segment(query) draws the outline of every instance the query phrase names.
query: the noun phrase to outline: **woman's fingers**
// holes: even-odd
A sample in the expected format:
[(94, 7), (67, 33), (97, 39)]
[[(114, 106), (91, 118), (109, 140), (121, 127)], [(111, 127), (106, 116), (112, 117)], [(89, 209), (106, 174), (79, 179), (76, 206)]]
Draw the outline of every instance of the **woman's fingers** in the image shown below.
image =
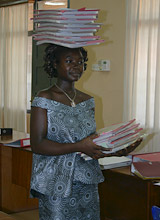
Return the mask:
[(111, 151), (113, 149), (111, 148), (107, 148), (101, 147), (101, 150), (104, 151)]
[(110, 147), (109, 149), (99, 146), (98, 145), (93, 153), (92, 158), (96, 159), (103, 158), (109, 155), (110, 155), (110, 153), (106, 154), (105, 155), (105, 150), (106, 152), (111, 151)]
[[(125, 148), (114, 153), (110, 153), (108, 152), (112, 150), (112, 148), (106, 148), (101, 146), (95, 145), (95, 148), (93, 153), (92, 158), (97, 159), (105, 157), (116, 156), (126, 156), (133, 151), (139, 146), (143, 139), (141, 138), (139, 139), (132, 144)], [(105, 151), (107, 152), (105, 155)]]
[(89, 138), (93, 139), (92, 140), (98, 137), (99, 137), (99, 135), (95, 133), (95, 134), (90, 135)]
[(111, 151), (113, 149), (111, 148), (106, 148), (101, 146), (95, 145), (97, 146), (97, 150), (104, 151)]
[(98, 153), (93, 155), (92, 158), (94, 159), (98, 159), (106, 157), (106, 154), (105, 154), (101, 152)]

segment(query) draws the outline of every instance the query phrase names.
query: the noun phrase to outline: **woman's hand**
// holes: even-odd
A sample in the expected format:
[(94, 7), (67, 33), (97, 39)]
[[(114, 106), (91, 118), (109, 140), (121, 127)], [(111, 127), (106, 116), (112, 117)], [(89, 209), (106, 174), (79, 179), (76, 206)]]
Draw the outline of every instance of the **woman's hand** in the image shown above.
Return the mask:
[[(124, 149), (118, 151), (114, 153), (110, 153), (108, 152), (112, 150), (109, 147), (108, 149), (97, 145), (93, 142), (93, 138), (94, 139), (98, 136), (96, 135), (92, 135), (84, 139), (80, 142), (78, 143), (81, 143), (81, 152), (84, 153), (94, 159), (105, 158), (103, 157), (120, 156), (126, 156), (133, 151), (139, 146), (143, 139), (141, 138), (136, 141), (135, 142)], [(108, 153), (103, 153), (106, 151)]]
[(93, 138), (94, 139), (98, 136), (95, 134), (93, 135), (92, 135), (86, 138), (79, 142), (81, 145), (81, 152), (84, 153), (94, 159), (97, 159), (102, 158), (107, 156), (108, 155), (104, 153), (104, 151), (108, 151), (107, 152), (111, 150), (97, 145), (93, 142)]

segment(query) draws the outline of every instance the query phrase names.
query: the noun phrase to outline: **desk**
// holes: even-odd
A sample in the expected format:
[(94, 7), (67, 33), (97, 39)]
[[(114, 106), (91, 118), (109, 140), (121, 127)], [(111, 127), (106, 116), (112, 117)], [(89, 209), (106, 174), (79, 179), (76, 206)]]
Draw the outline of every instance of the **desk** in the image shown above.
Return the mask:
[[(160, 206), (160, 186), (154, 186), (151, 181), (145, 181), (131, 174), (129, 166), (124, 168), (108, 170), (103, 171), (105, 179), (104, 183), (99, 184), (99, 188), (101, 211), (101, 220), (107, 220), (108, 217), (114, 220), (151, 220), (151, 209), (152, 205), (156, 205)], [(31, 172), (32, 158), (32, 153), (29, 148), (14, 148), (0, 145), (0, 209), (9, 213), (14, 212), (18, 212), (38, 208), (38, 199), (29, 199), (29, 193)], [(23, 134), (14, 133), (13, 136), (18, 135), (18, 137), (24, 138)]]
[[(31, 175), (32, 157), (32, 153), (30, 149), (28, 148), (16, 148), (5, 146), (2, 145), (4, 144), (0, 144), (0, 210), (8, 213), (17, 212), (38, 208), (38, 200), (29, 198), (30, 179)], [(14, 131), (11, 141), (21, 138), (23, 138), (27, 137), (27, 135), (23, 133)], [(6, 138), (4, 138), (0, 140), (1, 143), (7, 142)]]
[(133, 175), (130, 171), (130, 167), (122, 168), (102, 171), (106, 180), (103, 183), (99, 184), (100, 203), (101, 209), (101, 220), (106, 220), (109, 218), (115, 220), (152, 220), (151, 212), (151, 208), (154, 204), (160, 206), (160, 187), (155, 185), (150, 181), (143, 180)]

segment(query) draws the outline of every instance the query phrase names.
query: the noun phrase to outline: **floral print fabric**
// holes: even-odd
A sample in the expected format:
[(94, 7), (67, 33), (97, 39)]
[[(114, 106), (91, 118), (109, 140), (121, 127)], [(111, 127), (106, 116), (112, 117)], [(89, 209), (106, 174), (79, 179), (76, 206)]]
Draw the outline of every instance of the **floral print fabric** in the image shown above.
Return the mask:
[[(97, 184), (103, 181), (104, 179), (97, 160), (91, 159), (93, 160), (86, 161), (81, 157), (78, 152), (68, 154), (56, 156), (50, 156), (35, 154), (33, 153), (32, 175), (31, 180), (31, 189), (46, 195), (52, 195), (60, 197), (66, 197), (71, 194), (73, 181), (79, 181), (85, 184)], [(32, 107), (37, 107), (41, 108), (46, 109), (47, 113), (47, 119), (48, 127), (47, 138), (50, 140), (61, 143), (74, 143), (83, 139), (92, 134), (96, 132), (96, 125), (94, 117), (94, 108), (95, 106), (93, 98), (82, 102), (73, 107), (48, 99), (40, 97), (35, 97), (32, 103)]]

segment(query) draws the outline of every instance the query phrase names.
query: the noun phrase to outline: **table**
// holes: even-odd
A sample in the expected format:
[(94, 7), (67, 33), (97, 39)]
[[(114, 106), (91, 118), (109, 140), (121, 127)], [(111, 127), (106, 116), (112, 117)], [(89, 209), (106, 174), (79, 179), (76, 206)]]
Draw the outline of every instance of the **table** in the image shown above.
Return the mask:
[(152, 181), (143, 180), (137, 177), (130, 172), (130, 166), (126, 167), (117, 169), (105, 170), (103, 172), (105, 179), (104, 183), (99, 184), (100, 203), (101, 211), (101, 220), (113, 219), (116, 220), (151, 220), (152, 218), (151, 211), (151, 207), (154, 205), (160, 206), (160, 187), (154, 185)]
[(0, 210), (9, 213), (18, 212), (38, 208), (38, 200), (29, 198), (30, 180), (31, 175), (32, 157), (32, 153), (30, 148), (16, 148), (5, 146), (3, 146), (3, 143), (16, 140), (16, 139), (28, 137), (28, 135), (24, 133), (20, 132), (13, 131), (13, 136), (11, 137), (5, 136), (7, 137), (0, 137), (0, 193)]
[[(124, 167), (124, 168), (105, 170), (103, 172), (105, 179), (103, 183), (99, 184), (100, 203), (101, 209), (101, 220), (105, 220), (109, 219), (116, 220), (151, 220), (151, 209), (152, 205), (156, 205), (160, 206), (160, 187), (155, 185), (150, 181), (141, 179), (133, 175), (130, 171), (130, 167)], [(13, 212), (18, 212), (38, 208), (38, 200), (29, 198), (30, 181), (31, 173), (32, 157), (32, 153), (30, 148), (16, 148), (4, 146), (0, 144), (0, 210), (10, 213)], [(14, 131), (13, 136), (10, 140), (27, 137), (25, 133), (22, 134)], [(4, 141), (9, 141), (0, 139), (0, 143), (4, 143)]]

